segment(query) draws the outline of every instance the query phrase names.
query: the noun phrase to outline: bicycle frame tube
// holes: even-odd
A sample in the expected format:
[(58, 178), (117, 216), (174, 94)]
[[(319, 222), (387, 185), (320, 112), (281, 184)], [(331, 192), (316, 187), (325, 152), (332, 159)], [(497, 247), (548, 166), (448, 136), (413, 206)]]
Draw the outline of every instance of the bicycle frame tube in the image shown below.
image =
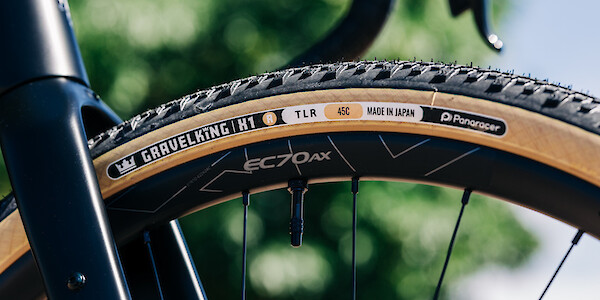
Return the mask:
[[(32, 250), (43, 278), (50, 299), (68, 299), (82, 297), (78, 294), (90, 293), (85, 299), (129, 299), (125, 282), (97, 183), (91, 158), (88, 152), (84, 129), (80, 115), (81, 107), (96, 100), (85, 86), (63, 78), (52, 78), (35, 81), (12, 90), (0, 99), (0, 140), (13, 190)], [(72, 289), (67, 288), (67, 280), (78, 272), (86, 277), (86, 284), (82, 288)]]
[[(0, 26), (3, 30), (3, 46), (0, 51), (0, 127), (0, 139), (13, 189), (32, 249), (43, 278), (48, 296), (52, 299), (123, 299), (130, 298), (97, 184), (81, 117), (81, 107), (86, 106), (103, 107), (87, 87), (88, 81), (70, 24), (67, 1), (43, 0), (7, 1), (0, 12)], [(78, 272), (84, 275), (85, 282), (77, 282)], [(67, 285), (68, 281), (74, 279), (76, 284)]]
[(89, 86), (87, 75), (72, 31), (70, 17), (66, 0), (12, 0), (3, 2), (0, 12), (0, 24), (3, 44), (0, 48), (0, 96), (12, 88), (39, 78), (54, 77), (66, 77)]

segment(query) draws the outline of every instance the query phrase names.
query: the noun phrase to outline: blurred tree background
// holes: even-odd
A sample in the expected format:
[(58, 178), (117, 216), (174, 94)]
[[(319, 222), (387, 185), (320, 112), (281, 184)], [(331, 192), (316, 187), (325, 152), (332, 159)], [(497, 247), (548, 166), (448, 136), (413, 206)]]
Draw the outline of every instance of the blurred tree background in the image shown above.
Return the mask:
[[(110, 0), (96, 1), (72, 0), (70, 4), (76, 32), (92, 86), (116, 112), (126, 119), (144, 110), (203, 88), (279, 68), (318, 40), (343, 16), (351, 3), (346, 0)], [(430, 299), (433, 293), (460, 205), (460, 191), (403, 183), (364, 182), (359, 199), (358, 264), (359, 295), (374, 299)], [(277, 191), (253, 196), (249, 216), (249, 299), (324, 299), (349, 297), (351, 292), (351, 196), (348, 184), (314, 185), (307, 194), (305, 244), (297, 250), (288, 246), (289, 192)], [(398, 0), (389, 22), (364, 59), (415, 59), (482, 64), (491, 53), (477, 34), (471, 12), (452, 19), (446, 0)], [(445, 283), (446, 288), (461, 278), (489, 264), (516, 266), (523, 262), (536, 246), (535, 240), (516, 220), (506, 205), (474, 195), (460, 231)], [(182, 224), (206, 290), (211, 299), (236, 299), (240, 293), (242, 221), (242, 201), (231, 201), (182, 219)], [(495, 16), (501, 16), (509, 7), (505, 0), (493, 2)], [(8, 193), (6, 174), (2, 173), (2, 193)]]

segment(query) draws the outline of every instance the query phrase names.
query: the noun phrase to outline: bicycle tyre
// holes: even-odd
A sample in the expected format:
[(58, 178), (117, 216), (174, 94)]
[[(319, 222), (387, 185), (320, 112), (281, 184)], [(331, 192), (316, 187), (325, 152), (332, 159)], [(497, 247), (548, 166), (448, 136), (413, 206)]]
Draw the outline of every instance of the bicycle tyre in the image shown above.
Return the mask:
[(141, 230), (235, 197), (245, 190), (253, 192), (285, 186), (289, 179), (304, 178), (317, 182), (354, 177), (403, 179), (472, 189), (477, 192), (490, 194), (542, 212), (585, 231), (596, 238), (600, 237), (600, 162), (593, 153), (600, 148), (598, 99), (549, 83), (507, 73), (464, 66), (435, 63), (398, 61), (394, 62), (351, 62), (304, 67), (255, 76), (194, 93), (141, 114), (90, 140), (89, 144), (114, 234), (119, 243), (125, 242)]

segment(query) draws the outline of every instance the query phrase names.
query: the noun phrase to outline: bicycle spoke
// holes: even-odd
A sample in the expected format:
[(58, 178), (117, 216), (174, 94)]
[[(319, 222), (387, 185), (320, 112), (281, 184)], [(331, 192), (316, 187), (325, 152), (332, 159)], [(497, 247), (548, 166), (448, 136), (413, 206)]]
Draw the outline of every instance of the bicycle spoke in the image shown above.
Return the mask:
[(245, 191), (241, 194), (243, 195), (242, 200), (244, 208), (243, 232), (242, 265), (242, 300), (246, 300), (246, 269), (247, 247), (247, 218), (249, 202), (249, 191)]
[(572, 241), (570, 247), (555, 271), (552, 277), (545, 288), (539, 299), (542, 300), (542, 299), (546, 293), (565, 261), (574, 247), (579, 241), (584, 233), (584, 231), (579, 229)]
[(457, 233), (464, 211), (465, 207), (469, 201), (470, 195), (472, 191), (470, 188), (465, 189), (461, 200), (462, 204), (460, 212), (452, 235), (447, 254), (445, 261), (434, 295), (433, 299), (436, 300), (438, 299), (442, 284), (445, 274), (452, 252), (453, 246)]
[(353, 290), (353, 294), (352, 300), (356, 300), (356, 290), (357, 292), (356, 283), (356, 242), (357, 220), (357, 198), (359, 182), (359, 177), (353, 177), (352, 180), (351, 191), (353, 195), (353, 216), (352, 247), (352, 259), (353, 279), (352, 277), (353, 283), (352, 282)]
[(147, 247), (153, 270), (160, 297), (161, 300), (163, 300), (164, 299), (162, 290), (158, 275), (157, 269), (153, 254), (151, 247), (151, 241), (150, 236), (148, 231), (144, 231), (143, 234), (144, 243)]

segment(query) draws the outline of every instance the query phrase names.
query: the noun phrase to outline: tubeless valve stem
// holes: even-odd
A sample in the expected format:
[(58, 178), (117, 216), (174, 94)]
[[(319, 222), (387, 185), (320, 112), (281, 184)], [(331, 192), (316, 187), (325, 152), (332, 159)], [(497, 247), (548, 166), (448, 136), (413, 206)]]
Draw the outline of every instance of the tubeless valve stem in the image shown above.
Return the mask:
[(288, 189), (292, 196), (291, 201), (291, 217), (289, 230), (291, 237), (291, 245), (294, 247), (299, 247), (302, 245), (303, 227), (304, 223), (303, 216), (304, 211), (303, 206), (304, 198), (304, 194), (307, 190), (307, 184), (306, 180), (298, 179), (296, 180), (290, 180), (288, 184)]

